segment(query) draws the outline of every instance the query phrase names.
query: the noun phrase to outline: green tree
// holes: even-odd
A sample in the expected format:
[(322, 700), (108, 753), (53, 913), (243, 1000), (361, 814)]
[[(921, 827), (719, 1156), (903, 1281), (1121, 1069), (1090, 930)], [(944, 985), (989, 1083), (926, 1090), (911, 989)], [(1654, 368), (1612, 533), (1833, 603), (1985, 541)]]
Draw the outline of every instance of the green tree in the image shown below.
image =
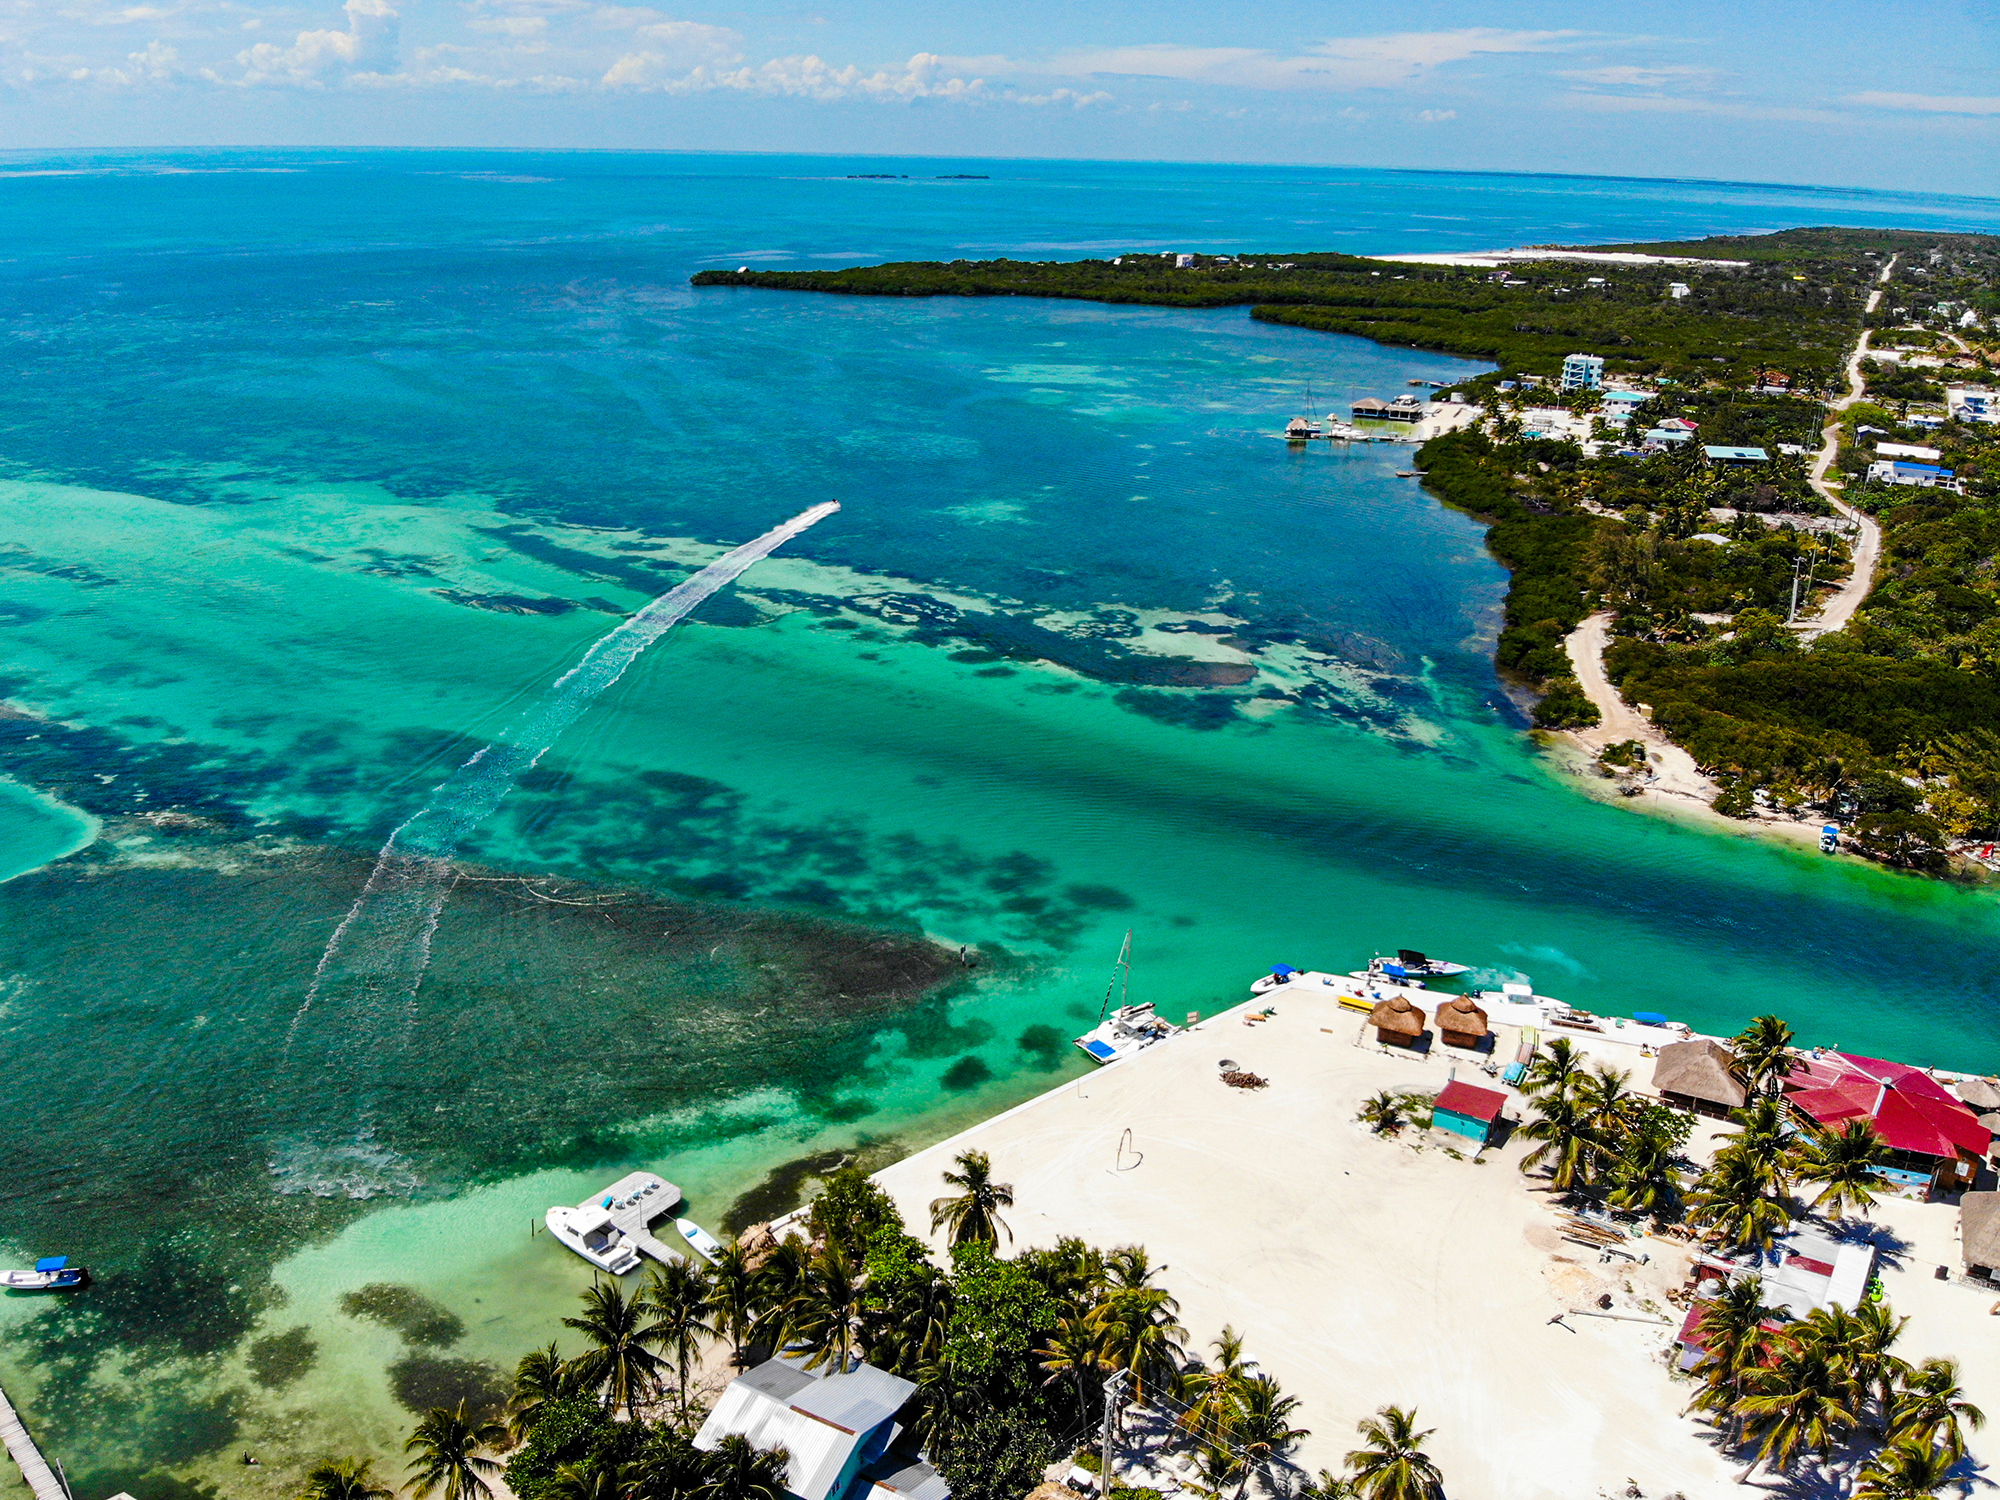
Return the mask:
[(1935, 1444), (1954, 1463), (1966, 1457), (1963, 1427), (1979, 1430), (1986, 1424), (1983, 1410), (1966, 1399), (1955, 1360), (1942, 1358), (1927, 1359), (1905, 1373), (1890, 1401), (1888, 1415), (1890, 1436), (1893, 1442), (1915, 1444), (1927, 1450)]
[(1243, 1488), (1239, 1490), (1239, 1500), (1252, 1477), (1262, 1475), (1269, 1485), (1271, 1465), (1283, 1459), (1297, 1443), (1310, 1435), (1310, 1430), (1290, 1425), (1301, 1403), (1283, 1392), (1275, 1378), (1262, 1372), (1251, 1376), (1242, 1388), (1233, 1443), (1245, 1462)]
[(1897, 1441), (1876, 1452), (1859, 1474), (1853, 1500), (1930, 1500), (1953, 1483), (1953, 1471), (1960, 1457), (1923, 1441), (1906, 1439)]
[(1694, 1371), (1704, 1387), (1691, 1404), (1730, 1419), (1732, 1443), (1740, 1437), (1741, 1419), (1738, 1404), (1747, 1391), (1746, 1380), (1751, 1372), (1763, 1366), (1771, 1338), (1764, 1326), (1768, 1316), (1761, 1303), (1761, 1277), (1743, 1276), (1726, 1283), (1720, 1295), (1707, 1301), (1697, 1318), (1696, 1327), (1704, 1352)]
[(1731, 1046), (1738, 1075), (1752, 1092), (1775, 1092), (1797, 1064), (1791, 1050), (1793, 1034), (1789, 1026), (1776, 1016), (1764, 1015), (1755, 1018), (1745, 1030), (1732, 1039)]
[(1363, 1500), (1443, 1500), (1443, 1478), (1436, 1464), (1421, 1447), (1434, 1430), (1417, 1431), (1415, 1413), (1392, 1405), (1381, 1408), (1377, 1415), (1361, 1422), (1357, 1429), (1364, 1440), (1364, 1446), (1345, 1455), (1355, 1493)]
[(1828, 1350), (1821, 1339), (1794, 1334), (1777, 1342), (1774, 1362), (1746, 1373), (1746, 1392), (1736, 1407), (1746, 1422), (1754, 1448), (1752, 1461), (1738, 1478), (1744, 1483), (1761, 1463), (1782, 1470), (1802, 1455), (1830, 1453), (1860, 1421), (1851, 1381), (1838, 1356)]
[(1035, 1352), (1048, 1384), (1067, 1379), (1071, 1383), (1076, 1401), (1078, 1429), (1089, 1426), (1092, 1388), (1112, 1368), (1109, 1355), (1110, 1329), (1096, 1313), (1076, 1313), (1062, 1318), (1048, 1337), (1046, 1345)]
[(1546, 1168), (1553, 1188), (1562, 1193), (1590, 1186), (1596, 1143), (1588, 1118), (1573, 1089), (1551, 1089), (1531, 1096), (1535, 1116), (1520, 1127), (1520, 1135), (1537, 1144), (1521, 1159), (1522, 1172)]
[(586, 1389), (599, 1393), (610, 1411), (630, 1411), (657, 1388), (662, 1362), (653, 1350), (665, 1337), (659, 1324), (646, 1322), (647, 1306), (643, 1294), (627, 1300), (616, 1281), (597, 1284), (581, 1294), (585, 1310), (581, 1316), (562, 1319), (565, 1325), (583, 1334), (590, 1347), (573, 1362), (578, 1378)]
[(409, 1464), (411, 1493), (420, 1500), (439, 1492), (442, 1500), (473, 1500), (493, 1494), (485, 1476), (500, 1471), (500, 1464), (480, 1450), (497, 1446), (507, 1439), (502, 1425), (468, 1414), (462, 1400), (455, 1409), (431, 1408), (406, 1441), (403, 1451), (415, 1455)]
[(1776, 1235), (1793, 1221), (1788, 1201), (1773, 1195), (1774, 1182), (1770, 1168), (1746, 1153), (1723, 1151), (1701, 1177), (1688, 1199), (1690, 1220), (1714, 1231), (1724, 1244), (1735, 1249), (1768, 1251)]
[(1395, 1135), (1408, 1123), (1403, 1096), (1392, 1090), (1382, 1090), (1372, 1095), (1361, 1104), (1357, 1117), (1377, 1134)]
[(808, 1367), (830, 1363), (835, 1371), (845, 1371), (854, 1359), (863, 1329), (866, 1306), (865, 1277), (850, 1260), (840, 1240), (830, 1240), (812, 1261), (787, 1320), (796, 1347), (808, 1355)]
[(1235, 1429), (1243, 1408), (1244, 1391), (1254, 1371), (1254, 1362), (1245, 1357), (1243, 1336), (1228, 1325), (1212, 1343), (1215, 1354), (1214, 1364), (1203, 1363), (1181, 1375), (1179, 1395), (1184, 1407), (1177, 1424), (1199, 1445), (1223, 1448), (1233, 1446)]
[(866, 1338), (870, 1361), (908, 1379), (915, 1379), (918, 1369), (939, 1359), (954, 1307), (951, 1281), (930, 1261), (924, 1244), (906, 1233), (886, 1228), (871, 1236), (864, 1265)]
[(747, 1253), (739, 1243), (726, 1246), (709, 1273), (709, 1303), (718, 1336), (725, 1337), (731, 1346), (733, 1364), (743, 1365), (743, 1350), (763, 1306), (762, 1289), (749, 1265)]
[(783, 1446), (761, 1451), (737, 1433), (723, 1436), (710, 1458), (708, 1481), (698, 1493), (702, 1500), (787, 1500), (785, 1485), (791, 1456)]
[(944, 1183), (958, 1192), (935, 1200), (930, 1204), (931, 1232), (946, 1229), (951, 1247), (975, 1243), (996, 1246), (1001, 1232), (1006, 1232), (1011, 1243), (1012, 1235), (997, 1211), (1013, 1206), (1012, 1186), (993, 1182), (990, 1157), (984, 1151), (968, 1150), (955, 1157), (956, 1170), (942, 1173)]
[(1539, 1050), (1530, 1061), (1521, 1086), (1523, 1093), (1535, 1098), (1546, 1098), (1568, 1094), (1572, 1080), (1584, 1062), (1582, 1055), (1568, 1038), (1558, 1037), (1544, 1050)]
[(864, 1257), (870, 1238), (883, 1228), (904, 1229), (902, 1217), (887, 1193), (861, 1167), (848, 1164), (826, 1178), (823, 1191), (813, 1199), (808, 1215), (812, 1239), (820, 1243), (839, 1242), (851, 1263), (859, 1264)]
[(961, 1421), (941, 1448), (933, 1448), (933, 1462), (949, 1485), (953, 1500), (1020, 1500), (1040, 1482), (1043, 1471), (1060, 1455), (1060, 1447), (1042, 1426), (1018, 1411), (988, 1409)]
[(1148, 1390), (1173, 1380), (1188, 1334), (1178, 1322), (1178, 1302), (1163, 1289), (1142, 1284), (1114, 1286), (1097, 1314), (1107, 1331), (1107, 1356), (1113, 1369), (1125, 1371), (1132, 1377), (1134, 1398), (1143, 1401)]
[(755, 1286), (756, 1298), (762, 1309), (752, 1325), (750, 1340), (769, 1347), (781, 1347), (790, 1340), (790, 1322), (809, 1273), (812, 1252), (803, 1237), (792, 1232), (774, 1247), (756, 1272)]
[(629, 1479), (628, 1500), (698, 1500), (712, 1478), (710, 1455), (695, 1449), (687, 1432), (661, 1424), (648, 1431), (628, 1466)]
[(561, 1464), (541, 1493), (545, 1500), (626, 1500), (633, 1478), (622, 1466), (614, 1462), (583, 1461)]
[(657, 1318), (652, 1326), (657, 1342), (667, 1353), (674, 1371), (677, 1409), (683, 1423), (688, 1417), (688, 1383), (703, 1340), (716, 1336), (717, 1330), (709, 1318), (711, 1289), (708, 1274), (690, 1260), (677, 1259), (652, 1269), (642, 1294), (646, 1309)]
[(1876, 1169), (1888, 1156), (1888, 1147), (1869, 1120), (1857, 1118), (1816, 1132), (1803, 1143), (1796, 1154), (1793, 1174), (1800, 1183), (1819, 1184), (1822, 1188), (1811, 1207), (1826, 1209), (1830, 1217), (1838, 1221), (1848, 1205), (1857, 1208), (1865, 1215), (1873, 1205), (1875, 1191), (1888, 1187), (1888, 1180)]
[(1619, 1208), (1651, 1214), (1659, 1222), (1674, 1219), (1680, 1210), (1682, 1154), (1692, 1123), (1686, 1116), (1661, 1105), (1641, 1104), (1628, 1115), (1624, 1134), (1606, 1176), (1611, 1186), (1610, 1201)]
[(368, 1460), (341, 1459), (323, 1461), (308, 1470), (299, 1500), (391, 1500), (393, 1489), (376, 1481)]
[[(510, 1441), (517, 1444), (523, 1441), (534, 1427), (547, 1403), (579, 1394), (580, 1384), (575, 1369), (560, 1357), (552, 1341), (546, 1348), (531, 1351), (518, 1362), (507, 1410), (506, 1425)], [(321, 1500), (339, 1500), (328, 1495)]]

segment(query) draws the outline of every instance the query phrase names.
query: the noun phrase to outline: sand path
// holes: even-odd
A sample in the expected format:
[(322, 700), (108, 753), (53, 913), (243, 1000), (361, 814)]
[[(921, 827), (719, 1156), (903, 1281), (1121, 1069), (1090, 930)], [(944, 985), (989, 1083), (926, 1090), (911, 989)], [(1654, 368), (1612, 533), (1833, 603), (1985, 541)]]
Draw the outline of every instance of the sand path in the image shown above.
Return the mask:
[(1609, 745), (1636, 740), (1645, 745), (1651, 769), (1647, 783), (1649, 792), (1697, 801), (1705, 808), (1719, 789), (1700, 770), (1689, 753), (1667, 739), (1647, 717), (1623, 699), (1606, 675), (1603, 658), (1613, 617), (1607, 610), (1588, 616), (1564, 642), (1580, 686), (1602, 716), (1598, 727), (1572, 732), (1572, 738), (1593, 754)]

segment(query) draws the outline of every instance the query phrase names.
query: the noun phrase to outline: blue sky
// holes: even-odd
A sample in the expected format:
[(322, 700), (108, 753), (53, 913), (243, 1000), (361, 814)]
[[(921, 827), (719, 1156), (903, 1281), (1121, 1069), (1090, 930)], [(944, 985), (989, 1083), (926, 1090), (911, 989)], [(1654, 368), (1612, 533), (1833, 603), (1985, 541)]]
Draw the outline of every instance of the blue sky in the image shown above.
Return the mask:
[(1169, 7), (1116, 0), (1015, 0), (1006, 4), (685, 0), (664, 6), (551, 0), (0, 0), (0, 144), (12, 147), (234, 145), (554, 146), (1378, 164), (1807, 182), (2000, 195), (2000, 0), (1689, 0), (1592, 6), (1499, 0), (1468, 8), (1233, 0)]

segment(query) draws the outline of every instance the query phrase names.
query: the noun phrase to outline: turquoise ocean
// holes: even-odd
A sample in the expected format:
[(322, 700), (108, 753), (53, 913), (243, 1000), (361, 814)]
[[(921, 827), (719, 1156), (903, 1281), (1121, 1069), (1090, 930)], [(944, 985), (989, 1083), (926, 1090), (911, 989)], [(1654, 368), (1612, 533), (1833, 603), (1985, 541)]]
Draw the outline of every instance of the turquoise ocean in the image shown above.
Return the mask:
[[(1451, 250), (1844, 224), (1995, 230), (2000, 202), (1739, 184), (1302, 169), (625, 154), (275, 152), (3, 157), (0, 166), (0, 1261), (68, 1252), (100, 1279), (71, 1301), (0, 1300), (0, 1378), (83, 1493), (282, 1495), (302, 1464), (341, 1452), (393, 1456), (417, 1406), (484, 1390), (555, 1326), (590, 1274), (529, 1224), (638, 1166), (669, 1175), (711, 1228), (769, 1217), (844, 1154), (879, 1163), (1083, 1071), (1074, 1049), (1129, 929), (1132, 995), (1172, 1015), (1232, 1005), (1272, 962), (1339, 969), (1412, 945), (1613, 1014), (1653, 1008), (1707, 1029), (1777, 1010), (1807, 1039), (1947, 1067), (2000, 1067), (1995, 896), (1635, 814), (1586, 795), (1552, 769), (1490, 665), (1504, 578), (1475, 525), (1394, 474), (1408, 449), (1295, 452), (1273, 438), (1289, 415), (1477, 372), (1477, 364), (1199, 312), (1034, 301), (864, 300), (687, 286), (705, 266), (820, 267), (906, 257), (1062, 258), (1130, 251)], [(471, 841), (414, 1001), (302, 1009), (316, 963), (390, 829), (616, 621), (720, 552), (827, 498), (844, 507), (710, 603), (606, 693)]]

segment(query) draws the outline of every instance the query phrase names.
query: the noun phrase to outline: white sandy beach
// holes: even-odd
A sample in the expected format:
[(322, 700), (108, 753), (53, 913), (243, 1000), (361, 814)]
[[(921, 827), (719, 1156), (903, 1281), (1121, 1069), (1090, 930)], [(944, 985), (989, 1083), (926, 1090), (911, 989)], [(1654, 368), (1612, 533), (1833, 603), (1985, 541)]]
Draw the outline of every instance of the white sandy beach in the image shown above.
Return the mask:
[[(1610, 1293), (1617, 1313), (1680, 1320), (1662, 1294), (1686, 1275), (1686, 1250), (1654, 1237), (1633, 1244), (1652, 1264), (1599, 1263), (1595, 1251), (1561, 1239), (1550, 1203), (1517, 1168), (1528, 1143), (1517, 1139), (1474, 1160), (1440, 1149), (1460, 1138), (1409, 1132), (1404, 1143), (1373, 1137), (1353, 1119), (1361, 1099), (1382, 1087), (1439, 1089), (1451, 1073), (1484, 1087), (1496, 1086), (1465, 1057), (1388, 1055), (1332, 997), (1279, 993), (1275, 1019), (1247, 1027), (1243, 1008), (1213, 1017), (1185, 1036), (1063, 1087), (879, 1173), (912, 1228), (922, 1230), (950, 1158), (969, 1148), (990, 1152), (998, 1180), (1012, 1183), (1017, 1206), (1005, 1216), (1020, 1246), (1076, 1234), (1097, 1245), (1146, 1244), (1201, 1351), (1226, 1323), (1247, 1334), (1250, 1353), (1302, 1400), (1299, 1422), (1313, 1431), (1293, 1457), (1308, 1471), (1338, 1466), (1358, 1420), (1387, 1402), (1416, 1406), (1453, 1495), (1502, 1500), (1623, 1494), (1630, 1479), (1648, 1496), (1737, 1497), (1739, 1463), (1714, 1451), (1704, 1426), (1679, 1416), (1693, 1388), (1670, 1377), (1663, 1356), (1673, 1330), (1662, 1322), (1560, 1316)], [(2000, 1323), (1985, 1322), (1990, 1297), (1930, 1277), (1938, 1260), (1956, 1260), (1954, 1208), (1896, 1201), (1877, 1216), (1914, 1244), (1904, 1270), (1884, 1270), (1892, 1305), (1913, 1317), (1902, 1353), (1960, 1357), (1973, 1400), (2000, 1412)], [(1269, 1089), (1248, 1093), (1221, 1084), (1216, 1064), (1225, 1057), (1268, 1078)], [(1648, 1083), (1652, 1065), (1633, 1048), (1601, 1040), (1587, 1045)], [(1512, 1058), (1516, 1032), (1503, 1027), (1495, 1057)]]

